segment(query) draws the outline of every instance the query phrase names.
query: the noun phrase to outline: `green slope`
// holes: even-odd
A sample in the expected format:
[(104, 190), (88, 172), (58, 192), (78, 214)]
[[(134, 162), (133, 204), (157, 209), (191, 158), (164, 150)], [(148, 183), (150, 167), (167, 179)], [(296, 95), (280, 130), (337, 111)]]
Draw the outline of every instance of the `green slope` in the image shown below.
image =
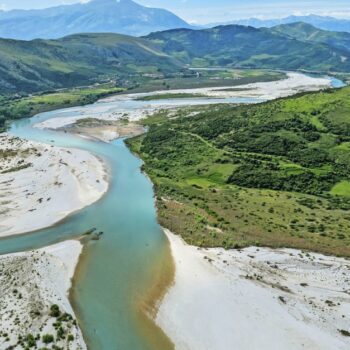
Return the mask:
[(301, 22), (295, 23), (276, 26), (272, 30), (280, 34), (302, 41), (317, 43), (326, 44), (332, 47), (342, 50), (350, 51), (350, 33), (344, 32), (337, 32), (327, 31), (316, 28), (312, 25)]
[(259, 29), (234, 25), (220, 26), (212, 29), (198, 30), (180, 29), (150, 34), (147, 38), (157, 44), (161, 45), (164, 51), (185, 63), (193, 65), (214, 66), (222, 66), (256, 68), (303, 69), (325, 71), (350, 71), (350, 53), (321, 43), (300, 41), (279, 33), (272, 29), (263, 28)]
[(30, 41), (0, 40), (0, 92), (31, 92), (89, 84), (106, 79), (115, 78), (138, 72), (157, 72), (158, 69), (167, 71), (171, 71), (178, 68), (177, 62), (162, 52), (153, 44), (143, 39), (115, 34), (81, 34), (71, 36), (58, 40), (38, 40)]
[(251, 106), (215, 106), (181, 109), (176, 116), (167, 120), (165, 112), (144, 122), (150, 127), (148, 133), (130, 141), (131, 148), (140, 155), (145, 162), (145, 171), (150, 175), (155, 186), (161, 224), (180, 234), (191, 244), (209, 246), (239, 247), (254, 244), (276, 247), (293, 247), (350, 256), (350, 91), (350, 88), (307, 94)]

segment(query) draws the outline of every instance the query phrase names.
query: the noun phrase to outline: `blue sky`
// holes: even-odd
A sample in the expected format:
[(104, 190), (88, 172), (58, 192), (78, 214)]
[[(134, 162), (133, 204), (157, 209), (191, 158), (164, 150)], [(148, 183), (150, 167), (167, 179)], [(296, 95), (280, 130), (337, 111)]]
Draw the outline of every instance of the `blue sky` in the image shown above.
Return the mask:
[[(329, 15), (339, 17), (350, 18), (350, 0), (251, 0), (134, 0), (141, 4), (154, 7), (167, 8), (190, 22), (204, 23), (220, 21), (228, 21), (232, 19), (255, 17), (268, 18), (285, 16), (291, 14), (296, 14), (301, 15), (313, 13), (323, 15)], [(18, 8), (42, 8), (57, 5), (75, 3), (88, 0), (0, 0), (0, 8), (7, 10)]]

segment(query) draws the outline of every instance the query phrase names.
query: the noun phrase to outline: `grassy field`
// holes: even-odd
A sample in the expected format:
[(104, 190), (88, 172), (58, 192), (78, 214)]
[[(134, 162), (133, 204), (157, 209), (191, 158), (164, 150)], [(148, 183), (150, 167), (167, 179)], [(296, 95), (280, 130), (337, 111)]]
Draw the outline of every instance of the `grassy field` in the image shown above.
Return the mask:
[(236, 248), (252, 245), (276, 247), (291, 247), (350, 257), (350, 154), (348, 148), (350, 140), (350, 87), (339, 90), (308, 94), (250, 106), (211, 106), (180, 109), (175, 116), (168, 119), (165, 111), (148, 119), (143, 123), (149, 127), (149, 133), (128, 141), (132, 150), (141, 156), (145, 162), (144, 169), (155, 184), (160, 224), (183, 236), (188, 243), (200, 246)]
[(216, 70), (193, 70), (191, 74), (176, 77), (166, 76), (160, 79), (156, 79), (144, 76), (142, 77), (135, 77), (130, 80), (131, 87), (128, 92), (135, 93), (174, 89), (188, 89), (208, 87), (228, 87), (258, 82), (264, 82), (275, 81), (286, 77), (286, 73), (269, 70), (249, 69), (228, 69)]
[(39, 113), (53, 110), (63, 108), (88, 104), (93, 103), (99, 99), (122, 91), (124, 90), (108, 84), (87, 88), (79, 88), (64, 90), (57, 92), (43, 94), (24, 97), (0, 97), (0, 131), (5, 128), (6, 121), (28, 117), (30, 117)]

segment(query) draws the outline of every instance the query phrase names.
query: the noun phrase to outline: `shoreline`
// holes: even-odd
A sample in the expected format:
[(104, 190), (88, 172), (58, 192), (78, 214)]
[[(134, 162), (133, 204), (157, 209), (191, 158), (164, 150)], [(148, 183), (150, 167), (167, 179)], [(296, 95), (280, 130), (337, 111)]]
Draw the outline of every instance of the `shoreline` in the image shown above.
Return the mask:
[[(153, 278), (149, 282), (143, 293), (137, 296), (134, 301), (132, 313), (138, 328), (138, 332), (142, 333), (146, 341), (147, 346), (153, 348), (169, 349), (170, 350), (175, 349), (172, 341), (160, 326), (158, 326), (154, 320), (155, 315), (157, 314), (159, 305), (174, 281), (175, 269), (174, 260), (173, 260), (169, 241), (165, 236), (166, 244), (162, 250), (158, 252), (157, 258), (152, 267), (153, 273)], [(78, 315), (79, 304), (77, 303), (77, 299), (75, 286), (79, 283), (78, 281), (79, 277), (87, 273), (87, 262), (91, 259), (90, 255), (93, 248), (94, 242), (88, 239), (84, 245), (72, 280), (72, 285), (69, 294), (69, 300), (71, 305)], [(145, 176), (152, 186), (154, 185), (147, 174), (140, 168), (139, 171)], [(84, 136), (92, 139), (95, 140), (88, 131)], [(99, 140), (108, 143), (114, 140)], [(156, 203), (154, 198), (154, 205), (157, 210)], [(78, 322), (81, 321), (77, 315)], [(124, 137), (117, 137), (115, 140)], [(87, 337), (86, 344), (89, 344)], [(138, 155), (134, 154), (135, 158)]]
[[(165, 234), (169, 238), (176, 267), (175, 280), (160, 305), (155, 321), (175, 343), (177, 349), (203, 350), (205, 349), (226, 350), (234, 345), (241, 349), (281, 348), (286, 349), (347, 349), (350, 344), (350, 339), (341, 334), (341, 330), (348, 331), (347, 311), (350, 306), (350, 296), (347, 292), (346, 273), (350, 267), (350, 261), (341, 258), (329, 257), (320, 254), (306, 253), (293, 249), (275, 249), (251, 247), (240, 250), (226, 250), (218, 248), (205, 249), (187, 245), (180, 237), (164, 229)], [(249, 336), (254, 329), (254, 337)]]

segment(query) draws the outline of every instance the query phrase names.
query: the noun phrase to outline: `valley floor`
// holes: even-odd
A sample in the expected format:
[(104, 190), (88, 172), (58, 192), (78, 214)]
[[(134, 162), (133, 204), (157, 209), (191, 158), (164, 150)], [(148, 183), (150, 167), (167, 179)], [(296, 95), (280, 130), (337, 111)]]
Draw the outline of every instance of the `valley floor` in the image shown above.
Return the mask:
[(350, 262), (344, 259), (290, 249), (281, 249), (277, 250), (253, 247), (241, 250), (202, 249), (185, 244), (181, 238), (165, 230), (170, 242), (176, 268), (175, 280), (161, 304), (156, 319), (158, 324), (174, 342), (177, 350), (198, 350), (257, 349), (286, 350), (306, 349), (311, 350), (350, 349), (350, 301), (349, 280)]
[[(235, 97), (250, 98), (257, 98), (263, 101), (268, 100), (272, 100), (277, 98), (286, 97), (297, 93), (313, 91), (317, 91), (323, 88), (332, 86), (329, 78), (318, 78), (312, 77), (299, 73), (291, 73), (287, 73), (287, 78), (271, 82), (261, 82), (231, 87), (219, 87), (173, 90), (167, 92), (170, 94), (177, 94), (184, 93), (205, 96), (215, 98), (229, 98), (233, 96)], [(164, 94), (164, 91), (159, 91), (154, 93), (153, 92), (154, 99)], [(137, 94), (138, 99), (150, 95), (149, 93), (147, 94)], [(109, 100), (113, 99), (113, 96), (106, 99)]]
[[(178, 98), (174, 101), (165, 100), (160, 103), (152, 104), (152, 100), (144, 102), (135, 101), (136, 104), (131, 108), (128, 102), (135, 100), (141, 99), (147, 96), (153, 96), (156, 100), (158, 95), (164, 95), (164, 90), (151, 93), (144, 93), (125, 95), (119, 95), (108, 97), (102, 100), (97, 104), (89, 106), (89, 110), (74, 108), (73, 111), (82, 113), (72, 113), (72, 117), (67, 115), (63, 117), (59, 116), (49, 119), (36, 125), (37, 128), (45, 129), (56, 129), (70, 126), (82, 119), (92, 118), (111, 122), (126, 119), (132, 122), (138, 121), (162, 109), (169, 109), (180, 106), (185, 106), (193, 104), (189, 99), (182, 99)], [(176, 95), (180, 94), (199, 94), (210, 98), (221, 99), (224, 104), (226, 98), (254, 98), (258, 101), (272, 100), (277, 98), (289, 96), (298, 93), (308, 91), (317, 91), (331, 86), (331, 79), (310, 77), (300, 73), (288, 73), (286, 79), (270, 82), (255, 83), (231, 87), (207, 88), (172, 90), (166, 91), (170, 100), (172, 94)], [(211, 99), (197, 99), (196, 104), (205, 104), (212, 103)], [(115, 109), (110, 105), (113, 103), (117, 103)]]

